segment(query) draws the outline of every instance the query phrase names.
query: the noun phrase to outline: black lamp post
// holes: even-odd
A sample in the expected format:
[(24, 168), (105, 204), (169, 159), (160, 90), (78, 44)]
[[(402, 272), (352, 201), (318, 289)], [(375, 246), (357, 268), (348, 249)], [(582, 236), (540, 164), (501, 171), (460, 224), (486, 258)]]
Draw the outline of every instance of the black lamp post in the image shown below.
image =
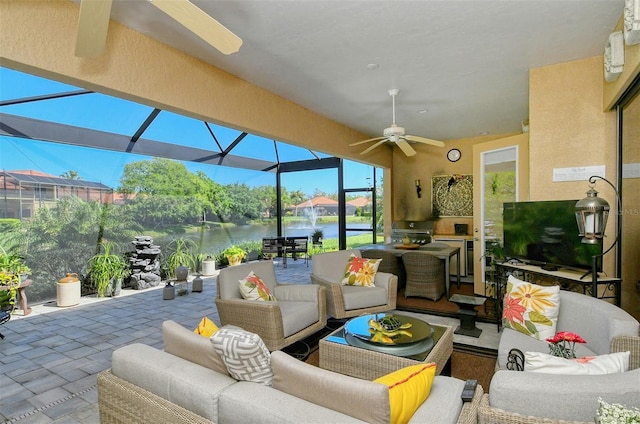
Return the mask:
[[(597, 176), (592, 176), (589, 178), (590, 188), (586, 197), (577, 202), (575, 208), (576, 219), (579, 231), (579, 235), (582, 236), (582, 243), (591, 244), (602, 244), (610, 208), (607, 201), (597, 196), (598, 192), (594, 189), (597, 178), (604, 181), (614, 190), (618, 207), (618, 211), (620, 211), (621, 204), (618, 191), (613, 184), (603, 177)], [(592, 296), (597, 298), (597, 281), (598, 277), (597, 268), (598, 258), (601, 258), (615, 246), (619, 238), (619, 231), (618, 229), (614, 242), (608, 249), (597, 255), (592, 256)]]

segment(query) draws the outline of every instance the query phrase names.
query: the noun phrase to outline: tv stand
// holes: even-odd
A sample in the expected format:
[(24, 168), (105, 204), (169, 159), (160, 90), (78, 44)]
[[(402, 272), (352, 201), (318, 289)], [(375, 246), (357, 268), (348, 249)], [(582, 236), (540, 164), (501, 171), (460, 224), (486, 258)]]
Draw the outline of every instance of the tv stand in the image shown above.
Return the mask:
[[(523, 264), (513, 264), (504, 262), (496, 264), (497, 295), (497, 299), (502, 299), (504, 295), (509, 275), (528, 282), (545, 286), (556, 285), (560, 286), (562, 290), (567, 290), (585, 294), (602, 299), (612, 299), (618, 307), (620, 306), (621, 288), (621, 278), (598, 276), (596, 293), (594, 293), (591, 279), (585, 281), (584, 278), (588, 273), (582, 276), (580, 271), (566, 269), (552, 270), (546, 270), (538, 266)], [(502, 311), (502, 301), (496, 302), (498, 322), (498, 326), (500, 326)]]

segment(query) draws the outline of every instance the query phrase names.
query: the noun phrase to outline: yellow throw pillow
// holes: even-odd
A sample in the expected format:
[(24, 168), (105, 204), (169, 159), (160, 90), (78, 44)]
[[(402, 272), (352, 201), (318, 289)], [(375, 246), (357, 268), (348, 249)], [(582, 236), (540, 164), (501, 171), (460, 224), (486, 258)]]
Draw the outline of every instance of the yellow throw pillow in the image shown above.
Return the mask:
[(345, 269), (342, 285), (351, 285), (367, 287), (375, 287), (374, 283), (375, 275), (382, 259), (370, 259), (358, 257), (352, 254)]
[(212, 336), (216, 332), (219, 330), (219, 329), (215, 323), (206, 317), (203, 317), (194, 332), (195, 333), (207, 338)]
[(241, 295), (245, 300), (272, 301), (276, 301), (275, 296), (270, 291), (268, 287), (261, 278), (252, 271), (245, 278), (239, 281), (239, 287)]
[(434, 379), (437, 367), (435, 363), (428, 363), (419, 365), (409, 366), (376, 379), (375, 382), (387, 385), (389, 388), (389, 395), (391, 422), (393, 424), (403, 424), (408, 422), (416, 411), (429, 396), (431, 387)]

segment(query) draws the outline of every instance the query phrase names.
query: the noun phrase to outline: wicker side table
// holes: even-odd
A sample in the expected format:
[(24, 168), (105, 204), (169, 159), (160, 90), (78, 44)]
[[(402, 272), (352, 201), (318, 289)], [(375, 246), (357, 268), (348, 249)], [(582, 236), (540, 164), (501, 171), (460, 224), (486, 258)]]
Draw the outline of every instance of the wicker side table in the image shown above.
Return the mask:
[(411, 365), (434, 362), (437, 364), (437, 374), (441, 374), (447, 365), (453, 350), (453, 328), (448, 326), (432, 326), (439, 327), (444, 331), (423, 362), (406, 357), (398, 356), (374, 351), (346, 344), (330, 341), (331, 337), (342, 334), (343, 328), (338, 329), (319, 341), (319, 364), (321, 368), (362, 379), (373, 380), (389, 373)]

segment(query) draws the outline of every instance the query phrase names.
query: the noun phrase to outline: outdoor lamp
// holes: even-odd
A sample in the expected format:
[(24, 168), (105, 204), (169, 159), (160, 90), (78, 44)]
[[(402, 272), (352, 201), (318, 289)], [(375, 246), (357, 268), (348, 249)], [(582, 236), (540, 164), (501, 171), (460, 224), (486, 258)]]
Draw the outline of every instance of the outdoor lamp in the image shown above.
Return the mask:
[(609, 203), (605, 200), (597, 196), (598, 192), (595, 189), (595, 175), (589, 178), (590, 188), (587, 192), (587, 196), (576, 203), (575, 208), (576, 219), (579, 231), (579, 236), (583, 236), (582, 243), (593, 244), (600, 243), (603, 238), (610, 209)]
[[(618, 191), (613, 184), (603, 177), (597, 176), (591, 176), (589, 179), (590, 188), (587, 193), (587, 197), (580, 200), (576, 203), (575, 208), (576, 219), (579, 231), (579, 235), (583, 237), (581, 241), (586, 244), (602, 244), (610, 208), (607, 201), (597, 196), (597, 192), (594, 187), (596, 179), (600, 179), (609, 184), (616, 194), (617, 210), (621, 211), (621, 203)], [(597, 297), (597, 287), (598, 275), (597, 270), (598, 258), (601, 258), (613, 248), (618, 241), (620, 234), (619, 226), (616, 234), (616, 238), (610, 247), (597, 255), (592, 256), (592, 296)], [(616, 293), (616, 298), (619, 299), (620, 293)], [(589, 274), (587, 272), (582, 278)]]
[(421, 183), (420, 179), (416, 179), (415, 182), (416, 190), (418, 199), (419, 198), (421, 198), (421, 193), (422, 189), (421, 187)]

